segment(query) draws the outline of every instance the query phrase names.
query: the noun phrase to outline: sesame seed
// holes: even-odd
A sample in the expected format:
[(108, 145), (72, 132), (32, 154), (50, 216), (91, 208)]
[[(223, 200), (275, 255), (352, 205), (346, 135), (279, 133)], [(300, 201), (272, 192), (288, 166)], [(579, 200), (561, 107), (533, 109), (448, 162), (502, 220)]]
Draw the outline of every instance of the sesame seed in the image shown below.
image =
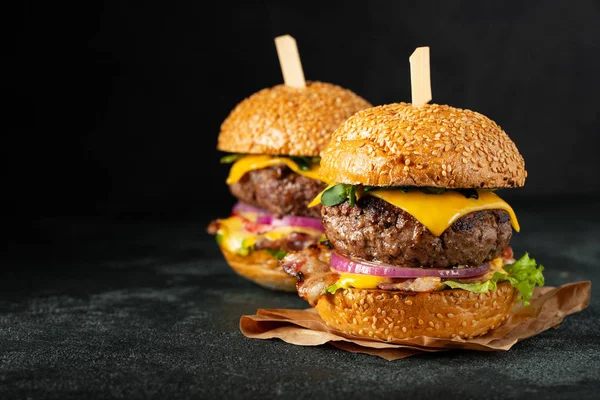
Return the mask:
[(454, 316), (454, 314), (450, 313), (448, 313), (447, 316), (449, 318), (453, 318)]
[(405, 334), (407, 332), (407, 328), (403, 326), (402, 329), (402, 330)]
[(425, 322), (421, 319), (418, 320), (419, 325), (423, 325), (424, 323)]

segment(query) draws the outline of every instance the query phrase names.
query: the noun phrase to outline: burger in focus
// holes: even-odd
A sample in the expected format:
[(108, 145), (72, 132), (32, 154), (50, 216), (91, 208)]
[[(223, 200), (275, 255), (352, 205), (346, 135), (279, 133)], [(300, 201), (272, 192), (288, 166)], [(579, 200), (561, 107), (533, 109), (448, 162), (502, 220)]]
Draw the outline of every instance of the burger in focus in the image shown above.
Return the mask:
[(351, 91), (333, 84), (313, 81), (307, 83), (305, 89), (281, 85), (264, 89), (243, 100), (231, 112), (221, 126), (217, 149), (227, 153), (220, 162), (232, 164), (226, 182), (231, 193), (237, 200), (229, 217), (212, 221), (207, 230), (214, 235), (227, 262), (237, 274), (266, 288), (295, 292), (295, 279), (282, 270), (279, 261), (288, 251), (304, 249), (324, 238), (324, 230), (320, 220), (320, 207), (307, 208), (308, 203), (326, 187), (326, 182), (319, 174), (319, 156), (336, 128), (355, 112), (372, 105)]
[(327, 241), (287, 254), (281, 261), (284, 271), (297, 278), (297, 293), (316, 308), (322, 319), (329, 325), (349, 335), (389, 341), (419, 336), (446, 338), (474, 338), (500, 326), (507, 318), (517, 299), (528, 305), (535, 286), (544, 285), (543, 268), (526, 254), (516, 260), (510, 245), (513, 230), (519, 231), (519, 224), (513, 208), (496, 194), (501, 189), (524, 186), (526, 175), (524, 161), (515, 144), (497, 124), (480, 113), (444, 105), (395, 103), (362, 110), (343, 123), (335, 132), (321, 159), (321, 173), (331, 183), (309, 206), (321, 207), (321, 218)]

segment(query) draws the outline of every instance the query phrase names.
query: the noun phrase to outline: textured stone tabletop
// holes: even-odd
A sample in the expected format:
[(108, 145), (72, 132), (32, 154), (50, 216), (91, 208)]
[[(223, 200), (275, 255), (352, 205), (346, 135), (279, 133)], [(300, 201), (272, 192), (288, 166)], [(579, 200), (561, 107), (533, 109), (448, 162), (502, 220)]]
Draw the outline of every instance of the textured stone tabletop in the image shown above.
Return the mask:
[(592, 280), (591, 306), (579, 313), (568, 317), (560, 326), (519, 343), (507, 352), (456, 351), (419, 355), (391, 362), (374, 356), (346, 352), (330, 346), (299, 347), (276, 340), (255, 340), (244, 337), (239, 330), (239, 317), (244, 314), (253, 314), (259, 308), (306, 308), (306, 303), (293, 294), (270, 292), (237, 277), (223, 261), (213, 239), (204, 232), (208, 216), (175, 220), (155, 219), (46, 219), (32, 224), (27, 234), (13, 240), (1, 259), (0, 336), (0, 398), (30, 399), (131, 398), (366, 398), (370, 397), (443, 398), (598, 398), (600, 386), (600, 294), (594, 284), (600, 281), (600, 201), (539, 206), (514, 204), (523, 230), (511, 242), (517, 256), (526, 251), (545, 267), (546, 284), (553, 286), (583, 280)]

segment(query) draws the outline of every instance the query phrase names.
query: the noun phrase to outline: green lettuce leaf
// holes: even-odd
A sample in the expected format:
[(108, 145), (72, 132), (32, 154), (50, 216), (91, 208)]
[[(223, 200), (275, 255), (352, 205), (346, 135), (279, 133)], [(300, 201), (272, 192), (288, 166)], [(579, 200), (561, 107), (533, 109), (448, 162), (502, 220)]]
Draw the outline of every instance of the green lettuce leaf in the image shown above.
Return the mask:
[(497, 282), (503, 281), (507, 281), (520, 292), (522, 303), (526, 306), (530, 305), (529, 299), (531, 299), (535, 286), (543, 286), (545, 282), (543, 274), (544, 267), (541, 265), (538, 267), (534, 259), (530, 258), (527, 252), (526, 254), (514, 263), (503, 267), (507, 274), (495, 272), (491, 280), (485, 282), (465, 283), (461, 283), (453, 281), (446, 281), (443, 283), (452, 288), (458, 288), (477, 293), (486, 293), (490, 290), (495, 290), (497, 286)]
[(491, 290), (496, 290), (497, 286), (496, 280), (495, 282), (493, 278), (492, 279), (484, 282), (463, 283), (452, 281), (445, 281), (444, 283), (450, 287), (454, 289), (458, 288), (472, 292), (477, 293), (486, 293)]
[(265, 251), (272, 256), (279, 260), (280, 260), (287, 254), (287, 250), (273, 249), (266, 248)]
[(244, 154), (229, 154), (220, 158), (220, 163), (225, 164), (229, 164), (234, 162), (243, 157), (244, 157)]
[(326, 291), (332, 294), (336, 294), (335, 293), (338, 289), (342, 289), (340, 288), (342, 287), (336, 284), (338, 283), (331, 285), (326, 288)]

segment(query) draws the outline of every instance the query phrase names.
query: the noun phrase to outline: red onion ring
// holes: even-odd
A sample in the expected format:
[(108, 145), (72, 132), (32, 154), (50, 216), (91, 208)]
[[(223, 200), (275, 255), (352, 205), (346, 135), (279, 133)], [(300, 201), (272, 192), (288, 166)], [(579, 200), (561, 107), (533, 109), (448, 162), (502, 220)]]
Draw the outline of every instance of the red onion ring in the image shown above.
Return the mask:
[(232, 212), (237, 213), (256, 213), (257, 215), (256, 223), (260, 224), (269, 225), (273, 227), (303, 227), (318, 230), (324, 232), (324, 227), (323, 227), (320, 219), (316, 218), (297, 216), (285, 216), (281, 218), (277, 218), (267, 211), (263, 209), (255, 207), (243, 202), (237, 202), (233, 207)]
[(256, 223), (261, 224), (271, 225), (272, 222), (274, 217), (271, 215), (258, 215), (256, 221)]
[(238, 213), (242, 212), (251, 213), (256, 213), (262, 215), (266, 215), (270, 214), (268, 211), (263, 209), (252, 206), (246, 203), (240, 201), (235, 204), (232, 209), (232, 212)]
[(490, 266), (488, 262), (477, 267), (436, 269), (432, 268), (418, 268), (400, 267), (392, 265), (363, 260), (351, 259), (332, 251), (331, 256), (330, 264), (332, 268), (340, 272), (396, 278), (438, 277), (445, 278), (466, 278), (481, 275), (489, 271)]
[(322, 224), (320, 219), (316, 218), (309, 217), (295, 216), (285, 216), (281, 218), (275, 218), (271, 221), (271, 225), (277, 227), (285, 226), (296, 227), (303, 227), (318, 230), (324, 232), (324, 228)]

